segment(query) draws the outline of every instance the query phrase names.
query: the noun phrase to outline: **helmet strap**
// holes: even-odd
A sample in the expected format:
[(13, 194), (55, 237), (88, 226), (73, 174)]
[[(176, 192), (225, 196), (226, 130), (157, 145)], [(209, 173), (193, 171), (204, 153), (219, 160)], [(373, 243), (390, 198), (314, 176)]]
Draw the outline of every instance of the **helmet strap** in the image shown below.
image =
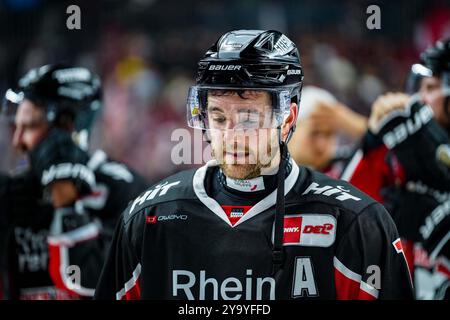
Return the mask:
[(281, 127), (277, 128), (278, 133), (278, 137), (280, 149), (280, 159), (279, 168), (277, 176), (277, 183), (276, 206), (274, 229), (274, 241), (272, 254), (273, 262), (272, 275), (275, 275), (282, 267), (284, 260), (284, 254), (283, 241), (284, 227), (285, 205), (284, 190), (286, 166), (285, 162), (287, 161), (287, 148), (286, 143), (282, 140), (281, 133)]
[[(445, 114), (446, 114), (448, 121), (450, 121), (450, 72), (447, 71), (442, 73), (442, 87), (443, 89), (445, 94), (443, 106)], [(447, 127), (447, 131), (450, 131), (450, 127)]]

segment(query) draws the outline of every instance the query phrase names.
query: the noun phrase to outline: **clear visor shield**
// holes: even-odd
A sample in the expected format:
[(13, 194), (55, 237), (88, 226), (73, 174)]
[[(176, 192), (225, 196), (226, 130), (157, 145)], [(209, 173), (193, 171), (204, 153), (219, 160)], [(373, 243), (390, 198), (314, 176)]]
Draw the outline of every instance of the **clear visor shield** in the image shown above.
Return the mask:
[(283, 89), (229, 88), (210, 88), (197, 86), (193, 86), (189, 89), (187, 105), (187, 117), (188, 125), (193, 128), (205, 130), (238, 130), (278, 128), (289, 114), (291, 99), (289, 90)]
[(411, 95), (416, 93), (420, 91), (421, 83), (424, 78), (431, 77), (433, 76), (433, 71), (421, 64), (414, 64), (411, 68), (407, 81), (406, 86), (406, 92)]
[(24, 98), (24, 96), (23, 92), (16, 92), (9, 88), (6, 92), (2, 102), (0, 115), (0, 119), (9, 123), (14, 123), (16, 112), (17, 114), (18, 107), (21, 102)]
[[(442, 88), (442, 91), (445, 96), (450, 96), (450, 71), (441, 71), (438, 75), (434, 74), (432, 70), (421, 64), (414, 64), (411, 69), (406, 85), (406, 92), (411, 95), (419, 94), (419, 95), (423, 92), (425, 93), (440, 87)], [(428, 83), (423, 84), (426, 79), (430, 79)], [(432, 80), (434, 76), (437, 80), (436, 81)]]

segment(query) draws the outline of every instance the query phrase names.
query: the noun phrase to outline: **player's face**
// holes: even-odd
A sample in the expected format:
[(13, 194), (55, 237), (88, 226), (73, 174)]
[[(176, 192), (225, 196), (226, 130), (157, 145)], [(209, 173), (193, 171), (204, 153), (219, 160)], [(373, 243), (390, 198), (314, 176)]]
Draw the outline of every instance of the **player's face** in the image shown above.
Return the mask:
[(272, 121), (272, 111), (270, 95), (266, 92), (246, 91), (242, 97), (234, 92), (226, 94), (208, 96), (208, 121), (210, 125), (209, 133), (211, 141), (211, 145), (214, 158), (218, 161), (221, 168), (227, 177), (238, 179), (250, 179), (261, 175), (261, 169), (271, 166), (278, 151), (278, 145), (277, 130), (266, 124)]
[(419, 92), (421, 98), (425, 103), (429, 104), (430, 100), (435, 93), (439, 90), (441, 90), (441, 82), (439, 78), (435, 77), (424, 77), (421, 82)]
[(436, 121), (443, 126), (447, 126), (449, 120), (444, 109), (444, 97), (443, 93), (442, 86), (440, 79), (436, 77), (426, 77), (422, 79), (420, 88), (419, 93), (423, 102), (431, 106), (433, 110)]
[(289, 145), (294, 145), (292, 156), (299, 164), (309, 166), (318, 170), (325, 168), (331, 161), (337, 145), (337, 133), (331, 128), (326, 125), (316, 121), (306, 118), (300, 122), (296, 131)]
[(15, 119), (15, 128), (13, 138), (13, 146), (25, 152), (32, 150), (45, 136), (48, 130), (48, 126), (45, 119), (43, 110), (29, 100), (25, 99), (19, 105)]

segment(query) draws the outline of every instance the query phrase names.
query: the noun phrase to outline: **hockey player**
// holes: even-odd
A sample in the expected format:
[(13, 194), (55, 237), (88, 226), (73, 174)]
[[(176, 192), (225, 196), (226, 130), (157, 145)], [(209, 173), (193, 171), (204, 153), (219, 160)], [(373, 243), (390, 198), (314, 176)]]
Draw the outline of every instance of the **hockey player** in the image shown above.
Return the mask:
[(329, 92), (323, 89), (312, 86), (307, 86), (302, 89), (302, 97), (299, 109), (297, 124), (303, 130), (296, 130), (293, 135), (288, 145), (290, 153), (293, 159), (298, 165), (308, 166), (333, 178), (338, 178), (341, 174), (348, 157), (352, 155), (353, 149), (349, 145), (350, 141), (345, 144), (341, 141), (343, 138), (353, 141), (359, 141), (365, 133), (367, 129), (367, 119), (363, 116), (355, 112), (345, 105), (337, 101), (335, 97)]
[(0, 201), (2, 208), (0, 215), (1, 229), (8, 231), (2, 233), (2, 278), (4, 299), (75, 299), (92, 297), (117, 218), (128, 202), (144, 190), (145, 181), (124, 164), (112, 161), (99, 149), (91, 156), (86, 152), (89, 130), (101, 103), (101, 88), (99, 78), (87, 69), (60, 65), (47, 65), (30, 71), (19, 81), (19, 91), (7, 91), (5, 107), (16, 108), (13, 112), (4, 112), (13, 116), (15, 123), (13, 142), (15, 147), (27, 153), (30, 167), (19, 174), (10, 176), (3, 174), (0, 189)]
[(298, 50), (289, 38), (277, 31), (239, 30), (226, 33), (208, 50), (198, 65), (197, 84), (190, 89), (187, 102), (188, 125), (203, 130), (210, 143), (214, 159), (199, 169), (181, 172), (165, 179), (136, 198), (123, 213), (96, 291), (96, 299), (256, 299), (407, 299), (412, 297), (410, 277), (395, 226), (389, 215), (382, 206), (352, 186), (295, 164), (287, 152), (286, 143), (295, 128), (303, 76)]
[(440, 299), (446, 297), (450, 281), (450, 264), (448, 256), (448, 239), (450, 235), (450, 224), (448, 203), (450, 191), (449, 131), (450, 127), (449, 99), (450, 95), (450, 40), (439, 42), (422, 54), (422, 64), (413, 64), (407, 90), (412, 97), (403, 93), (388, 93), (378, 98), (374, 103), (369, 121), (369, 130), (364, 139), (361, 147), (350, 162), (342, 177), (384, 204), (393, 217), (403, 241), (410, 268), (414, 273), (416, 293), (418, 299)]

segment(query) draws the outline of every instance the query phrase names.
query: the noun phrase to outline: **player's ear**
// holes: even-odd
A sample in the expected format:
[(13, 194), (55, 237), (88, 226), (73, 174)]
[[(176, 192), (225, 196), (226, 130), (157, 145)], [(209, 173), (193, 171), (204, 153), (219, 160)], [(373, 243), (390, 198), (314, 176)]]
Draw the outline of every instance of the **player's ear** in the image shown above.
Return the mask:
[(283, 125), (282, 126), (282, 136), (283, 140), (285, 140), (291, 128), (296, 125), (297, 118), (298, 114), (298, 108), (297, 103), (293, 102), (292, 102), (290, 106), (290, 112), (288, 116), (284, 121)]

